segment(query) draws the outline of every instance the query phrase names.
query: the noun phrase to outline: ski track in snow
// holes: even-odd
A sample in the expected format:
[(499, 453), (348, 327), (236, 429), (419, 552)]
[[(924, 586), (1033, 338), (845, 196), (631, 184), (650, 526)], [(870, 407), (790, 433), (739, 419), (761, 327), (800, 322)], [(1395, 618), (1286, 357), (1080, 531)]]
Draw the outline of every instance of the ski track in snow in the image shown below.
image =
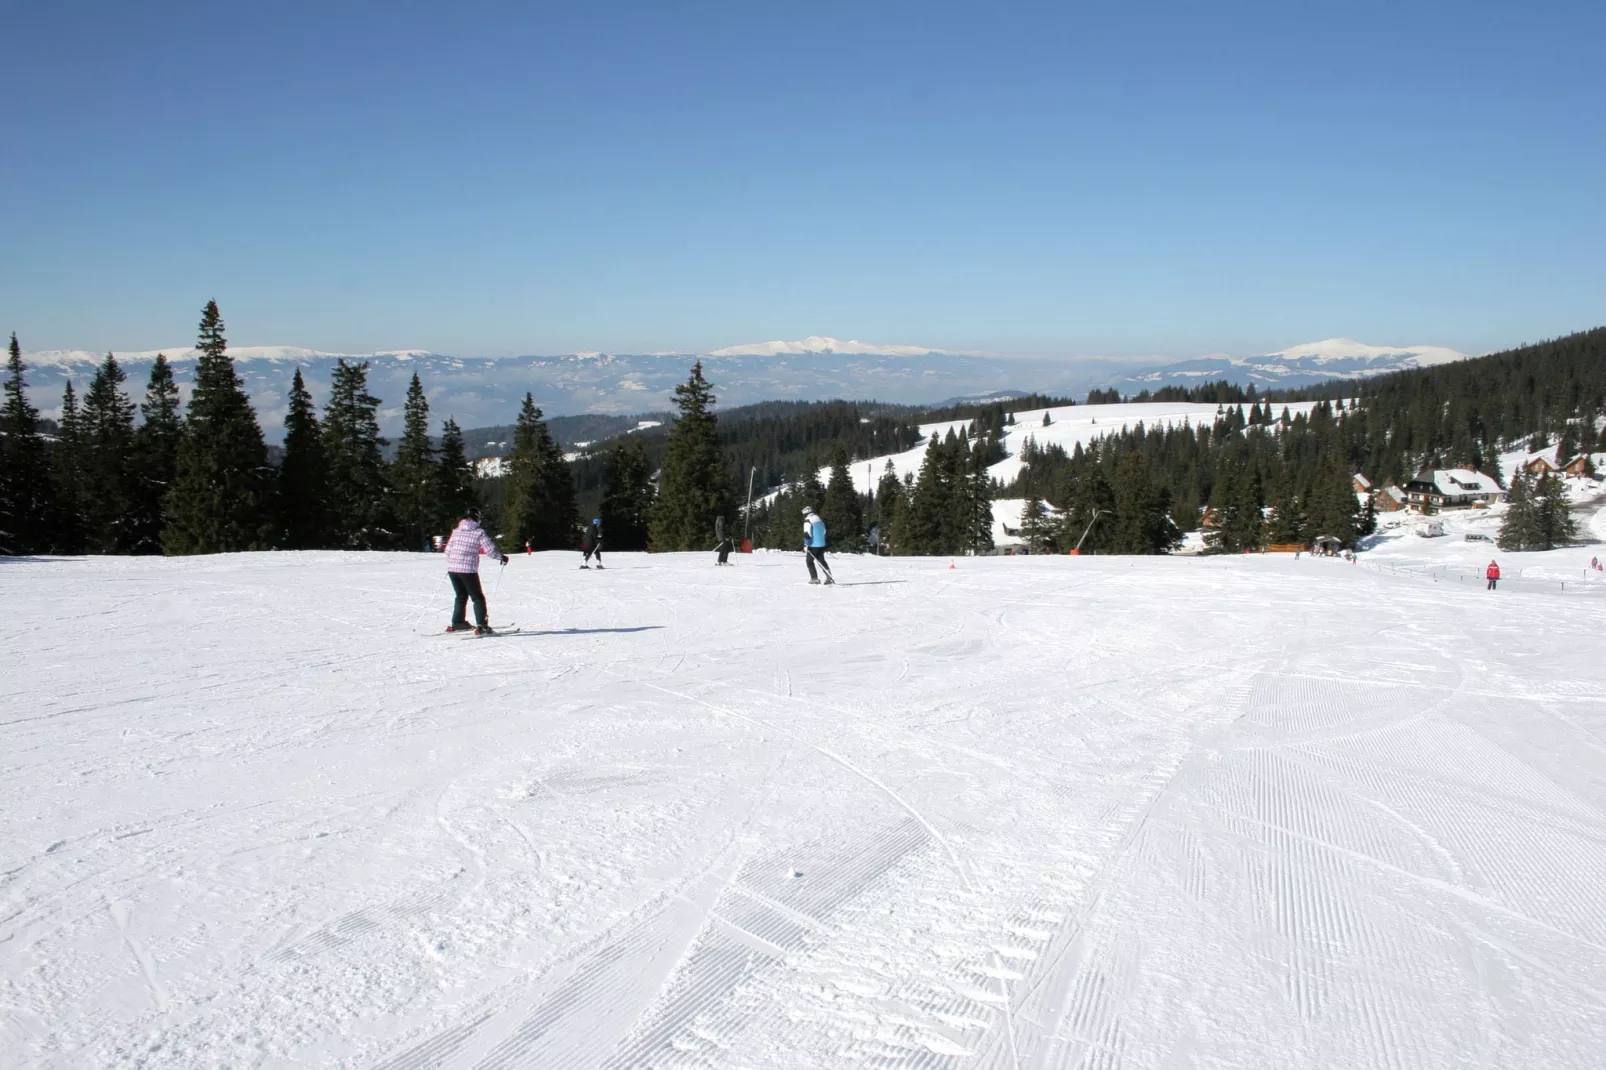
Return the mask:
[(1476, 590), (1318, 560), (1081, 558), (839, 559), (840, 588), (809, 588), (799, 554), (756, 554), (716, 570), (709, 555), (611, 555), (607, 571), (579, 572), (570, 554), (515, 558), (492, 595), (492, 617), (525, 626), (499, 643), (450, 643), (420, 632), (450, 607), (438, 557), (320, 553), (3, 562), (0, 688), (0, 1063), (33, 1067), (337, 1066), (366, 1068), (725, 1067), (1599, 1067), (1606, 1030), (1606, 607), (1595, 600)]

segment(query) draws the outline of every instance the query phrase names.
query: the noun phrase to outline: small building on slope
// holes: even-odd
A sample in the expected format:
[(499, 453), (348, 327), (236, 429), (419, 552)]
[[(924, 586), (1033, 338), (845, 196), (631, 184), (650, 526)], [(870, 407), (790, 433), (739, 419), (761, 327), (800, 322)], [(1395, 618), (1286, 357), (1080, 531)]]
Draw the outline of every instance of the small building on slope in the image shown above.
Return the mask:
[(1452, 508), (1486, 505), (1502, 500), (1505, 492), (1490, 475), (1467, 469), (1422, 470), (1404, 486), (1406, 501), (1413, 507)]

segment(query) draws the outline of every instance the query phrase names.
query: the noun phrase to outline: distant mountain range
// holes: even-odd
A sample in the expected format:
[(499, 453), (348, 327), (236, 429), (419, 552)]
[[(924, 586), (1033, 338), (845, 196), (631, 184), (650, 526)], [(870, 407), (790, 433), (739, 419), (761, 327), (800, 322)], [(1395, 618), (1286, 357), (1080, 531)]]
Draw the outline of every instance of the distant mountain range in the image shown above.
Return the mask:
[[(771, 341), (695, 354), (612, 355), (603, 353), (464, 358), (407, 349), (342, 355), (292, 346), (237, 347), (230, 351), (271, 442), (279, 438), (293, 369), (300, 367), (315, 398), (321, 403), (337, 359), (369, 361), (371, 392), (383, 399), (382, 426), (388, 435), (400, 430), (402, 399), (415, 371), (429, 395), (435, 425), (450, 415), (464, 428), (508, 425), (525, 393), (530, 391), (548, 416), (658, 414), (672, 407), (673, 388), (685, 379), (692, 361), (701, 359), (723, 407), (769, 400), (868, 399), (927, 406), (957, 397), (1025, 390), (1080, 398), (1089, 388), (1114, 386), (1128, 394), (1175, 383), (1189, 385), (1224, 379), (1271, 389), (1465, 359), (1462, 353), (1435, 346), (1379, 347), (1339, 338), (1252, 357), (1216, 355), (1146, 368), (1129, 360), (1021, 358), (811, 336), (797, 341)], [(103, 354), (81, 351), (43, 351), (26, 354), (30, 393), (46, 416), (56, 415), (65, 379), (71, 378), (81, 391)], [(129, 393), (139, 398), (156, 351), (117, 353), (127, 370)], [(185, 393), (196, 352), (187, 347), (165, 349)]]
[(1467, 354), (1446, 347), (1430, 346), (1385, 347), (1369, 345), (1350, 339), (1341, 338), (1291, 347), (1271, 354), (1244, 357), (1216, 354), (1133, 373), (1112, 384), (1126, 393), (1168, 385), (1194, 385), (1226, 379), (1247, 387), (1252, 382), (1262, 389), (1296, 387), (1338, 379), (1357, 379), (1397, 370), (1442, 364), (1467, 359)]

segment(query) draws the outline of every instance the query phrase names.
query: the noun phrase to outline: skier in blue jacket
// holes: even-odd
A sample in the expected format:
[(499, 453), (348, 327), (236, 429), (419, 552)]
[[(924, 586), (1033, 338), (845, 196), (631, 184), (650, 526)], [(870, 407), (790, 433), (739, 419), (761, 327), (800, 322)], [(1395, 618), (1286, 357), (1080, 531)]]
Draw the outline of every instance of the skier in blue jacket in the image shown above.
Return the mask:
[(825, 523), (810, 506), (804, 508), (804, 550), (811, 584), (821, 584), (816, 568), (816, 563), (824, 573), (824, 585), (835, 584), (830, 568), (825, 560), (825, 552), (827, 544), (827, 533)]

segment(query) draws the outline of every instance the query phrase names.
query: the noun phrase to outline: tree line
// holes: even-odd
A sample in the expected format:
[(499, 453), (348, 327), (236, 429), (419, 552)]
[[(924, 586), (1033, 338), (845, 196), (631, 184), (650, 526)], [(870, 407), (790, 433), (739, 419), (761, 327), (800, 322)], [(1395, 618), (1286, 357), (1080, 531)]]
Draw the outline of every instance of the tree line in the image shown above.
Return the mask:
[(291, 385), (281, 461), (273, 466), (259, 423), (227, 350), (224, 322), (215, 302), (207, 302), (200, 319), (193, 389), (185, 407), (168, 360), (158, 354), (138, 408), (125, 392), (126, 374), (111, 353), (96, 369), (81, 402), (69, 380), (52, 442), (44, 438), (38, 413), (24, 394), (26, 372), (17, 338), (11, 336), (0, 424), (0, 549), (7, 553), (197, 554), (272, 549), (416, 549), (475, 504), (474, 477), (456, 424), (447, 419), (438, 447), (430, 438), (428, 404), (416, 374), (407, 395), (405, 425), (394, 462), (386, 462), (376, 416), (380, 400), (367, 392), (367, 364), (339, 362), (321, 418), (298, 369)]
[[(573, 471), (529, 393), (523, 402), (501, 479), (477, 479), (457, 423), (447, 418), (438, 441), (430, 435), (430, 407), (418, 375), (413, 376), (404, 402), (403, 429), (391, 461), (377, 420), (381, 399), (368, 392), (367, 362), (337, 362), (321, 414), (298, 368), (289, 391), (283, 448), (275, 465), (227, 346), (224, 321), (215, 302), (207, 302), (200, 319), (193, 387), (186, 407), (166, 356), (156, 357), (141, 405), (125, 392), (126, 374), (111, 354), (97, 367), (82, 398), (69, 379), (52, 437), (25, 392), (26, 372), (17, 336), (11, 335), (0, 417), (0, 553), (195, 554), (281, 549), (422, 550), (469, 512), (481, 509), (505, 549), (568, 549), (578, 544), (579, 524)], [(711, 546), (717, 517), (734, 517), (735, 495), (712, 408), (715, 398), (698, 364), (675, 395), (680, 416), (669, 433), (657, 480), (640, 442), (617, 442), (605, 462), (602, 512), (610, 545), (622, 549), (690, 549)]]

